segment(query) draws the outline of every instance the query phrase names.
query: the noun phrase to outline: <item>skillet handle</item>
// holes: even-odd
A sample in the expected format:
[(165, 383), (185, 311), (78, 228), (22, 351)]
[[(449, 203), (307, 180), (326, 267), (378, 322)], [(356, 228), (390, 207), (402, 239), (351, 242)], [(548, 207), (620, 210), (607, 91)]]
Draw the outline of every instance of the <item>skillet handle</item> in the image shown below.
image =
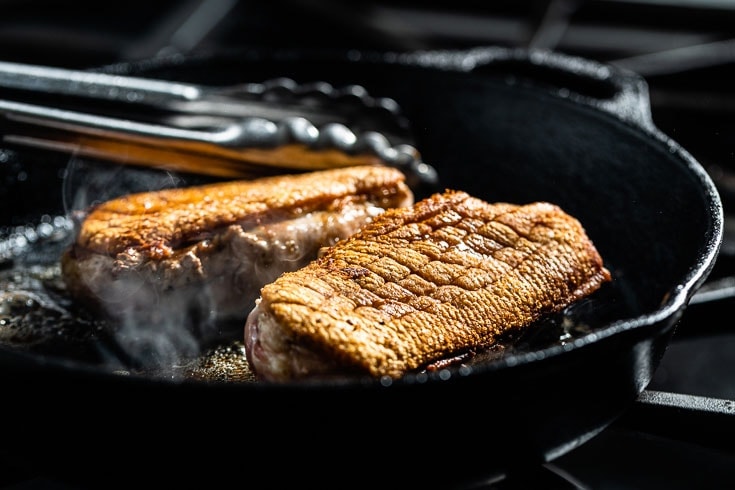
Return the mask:
[(504, 78), (507, 82), (520, 85), (525, 84), (544, 87), (554, 94), (608, 112), (620, 119), (650, 131), (656, 130), (652, 117), (648, 85), (643, 77), (631, 71), (595, 61), (552, 51), (499, 47), (476, 48), (459, 52), (419, 52), (412, 61), (420, 64)]
[[(515, 67), (519, 74), (541, 84), (548, 85), (557, 95), (587, 104), (610, 113), (623, 120), (649, 130), (655, 129), (651, 113), (651, 106), (648, 85), (644, 78), (633, 72), (598, 62), (549, 51), (511, 50), (505, 60), (497, 59), (489, 63), (516, 63)], [(478, 64), (474, 71), (485, 70), (488, 65)]]
[[(560, 70), (574, 74), (575, 79), (570, 79), (570, 85), (564, 88), (570, 90), (569, 97), (594, 106), (599, 109), (607, 111), (623, 120), (636, 124), (642, 128), (655, 131), (655, 126), (652, 118), (650, 97), (647, 83), (644, 78), (630, 71), (591, 61), (557, 55), (540, 56), (539, 65), (552, 70)], [(590, 86), (595, 90), (587, 90)]]

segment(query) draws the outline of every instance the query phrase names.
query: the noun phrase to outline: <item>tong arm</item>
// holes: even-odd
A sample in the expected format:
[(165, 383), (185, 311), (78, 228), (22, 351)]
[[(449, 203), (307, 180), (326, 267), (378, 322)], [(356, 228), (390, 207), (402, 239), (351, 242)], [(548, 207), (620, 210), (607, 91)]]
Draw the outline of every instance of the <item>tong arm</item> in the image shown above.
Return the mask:
[(141, 103), (164, 106), (176, 101), (187, 101), (201, 99), (204, 89), (195, 85), (168, 81), (133, 77), (44, 66), (7, 62), (0, 62), (0, 86), (15, 89), (95, 98), (126, 103)]
[[(437, 177), (434, 169), (421, 161), (419, 153), (413, 146), (406, 144), (393, 145), (382, 133), (370, 131), (356, 135), (350, 128), (338, 123), (329, 123), (320, 128), (304, 117), (286, 117), (278, 121), (257, 117), (242, 118), (238, 121), (206, 129), (190, 129), (128, 120), (11, 101), (0, 100), (0, 112), (10, 119), (23, 124), (14, 128), (19, 134), (9, 134), (4, 137), (6, 141), (30, 144), (38, 143), (38, 129), (57, 130), (41, 134), (42, 138), (58, 140), (73, 145), (77, 142), (76, 150), (84, 154), (80, 136), (86, 137), (86, 144), (94, 147), (94, 155), (101, 156), (106, 148), (116, 151), (120, 149), (119, 143), (167, 149), (199, 154), (211, 159), (220, 159), (242, 165), (244, 171), (251, 175), (258, 166), (284, 169), (313, 170), (338, 166), (375, 163), (382, 163), (402, 169), (413, 185), (435, 184)], [(210, 168), (203, 167), (198, 170), (202, 173), (221, 173), (221, 166), (215, 165)], [(116, 142), (118, 145), (106, 145), (105, 142)]]

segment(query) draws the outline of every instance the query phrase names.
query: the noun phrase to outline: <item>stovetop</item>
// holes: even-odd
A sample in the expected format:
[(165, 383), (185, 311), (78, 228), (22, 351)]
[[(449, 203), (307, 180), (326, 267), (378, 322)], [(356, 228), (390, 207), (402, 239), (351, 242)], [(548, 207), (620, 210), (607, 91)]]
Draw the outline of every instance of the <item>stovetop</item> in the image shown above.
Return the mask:
[[(729, 488), (735, 480), (735, 450), (732, 443), (735, 428), (735, 331), (729, 330), (729, 315), (735, 306), (735, 20), (735, 2), (728, 0), (572, 0), (475, 2), (458, 0), (443, 3), (359, 1), (351, 2), (295, 0), (247, 3), (239, 0), (129, 1), (117, 8), (102, 2), (93, 5), (37, 0), (4, 2), (0, 26), (0, 60), (78, 68), (87, 68), (178, 53), (212, 52), (249, 46), (345, 47), (391, 51), (495, 45), (551, 49), (609, 63), (636, 71), (648, 81), (655, 125), (683, 146), (705, 167), (720, 191), (725, 211), (725, 239), (715, 267), (703, 288), (694, 296), (648, 389), (624, 417), (583, 446), (533, 472), (516, 475), (492, 475), (470, 488), (485, 489), (543, 488), (626, 489)], [(76, 488), (33, 471), (20, 464), (0, 462), (0, 489)]]

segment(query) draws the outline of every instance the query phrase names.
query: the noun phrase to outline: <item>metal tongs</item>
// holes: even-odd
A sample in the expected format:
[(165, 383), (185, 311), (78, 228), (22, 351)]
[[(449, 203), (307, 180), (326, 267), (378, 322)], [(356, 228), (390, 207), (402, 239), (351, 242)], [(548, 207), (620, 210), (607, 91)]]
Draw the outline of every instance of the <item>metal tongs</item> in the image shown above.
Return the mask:
[(76, 155), (223, 177), (246, 178), (290, 171), (305, 171), (368, 163), (378, 163), (397, 167), (406, 173), (409, 185), (436, 184), (436, 170), (422, 161), (418, 151), (411, 143), (408, 124), (394, 100), (387, 98), (373, 98), (359, 84), (338, 88), (324, 82), (299, 84), (288, 77), (221, 87), (6, 62), (0, 62), (0, 113), (5, 119), (0, 128), (4, 142), (68, 152)]

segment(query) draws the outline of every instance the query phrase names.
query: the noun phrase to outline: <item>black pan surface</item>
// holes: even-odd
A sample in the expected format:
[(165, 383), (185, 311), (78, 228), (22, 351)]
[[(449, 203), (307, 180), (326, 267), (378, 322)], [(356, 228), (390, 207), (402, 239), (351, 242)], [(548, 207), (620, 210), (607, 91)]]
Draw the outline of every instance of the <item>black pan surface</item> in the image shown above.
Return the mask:
[[(200, 480), (209, 484), (257, 481), (260, 487), (300, 483), (353, 487), (372, 486), (391, 474), (392, 483), (451, 489), (497, 474), (545, 463), (582, 445), (623, 413), (650, 381), (688, 301), (710, 272), (722, 241), (722, 207), (713, 183), (689, 153), (652, 125), (645, 83), (639, 78), (590, 61), (553, 54), (491, 48), (457, 52), (386, 53), (275, 51), (254, 50), (225, 56), (166, 59), (104, 68), (112, 72), (217, 85), (290, 77), (299, 82), (326, 81), (336, 85), (361, 84), (374, 96), (394, 98), (411, 124), (412, 137), (424, 160), (437, 168), (442, 188), (460, 189), (488, 201), (528, 202), (553, 201), (582, 222), (612, 273), (614, 281), (539, 329), (540, 334), (519, 341), (499, 355), (489, 354), (468, 364), (393, 380), (347, 379), (281, 385), (139, 373), (100, 361), (99, 343), (91, 349), (83, 333), (70, 351), (50, 343), (34, 349), (0, 348), (0, 382), (12, 456), (82, 484), (113, 474), (125, 485), (143, 478), (175, 484)], [(81, 202), (143, 187), (197, 183), (203, 178), (86, 161), (61, 153), (6, 145), (2, 149), (2, 222), (15, 247), (5, 241), (4, 273), (22, 271), (62, 306), (49, 329), (62, 325), (75, 332), (99, 333), (97, 324), (65, 315), (63, 292), (45, 277), (68, 240), (66, 214)], [(55, 231), (28, 244), (18, 244), (18, 229)], [(81, 201), (79, 181), (88, 183)]]

